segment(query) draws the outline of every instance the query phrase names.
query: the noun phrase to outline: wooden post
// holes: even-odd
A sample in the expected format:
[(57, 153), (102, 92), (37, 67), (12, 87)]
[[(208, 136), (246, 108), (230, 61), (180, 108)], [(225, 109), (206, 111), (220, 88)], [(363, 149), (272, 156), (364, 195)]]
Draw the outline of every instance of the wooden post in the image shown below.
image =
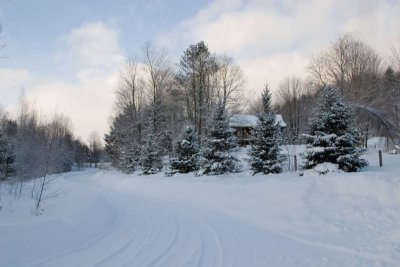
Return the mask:
[(294, 155), (294, 163), (295, 173), (297, 170), (297, 155)]
[(383, 166), (382, 157), (382, 152), (383, 151), (379, 150), (379, 167), (382, 167)]

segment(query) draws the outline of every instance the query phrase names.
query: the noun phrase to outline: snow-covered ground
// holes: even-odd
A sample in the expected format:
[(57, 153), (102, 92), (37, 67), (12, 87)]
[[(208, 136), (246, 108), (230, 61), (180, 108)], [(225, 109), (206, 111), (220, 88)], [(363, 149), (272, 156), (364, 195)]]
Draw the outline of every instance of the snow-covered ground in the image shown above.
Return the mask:
[(302, 176), (294, 172), (265, 176), (259, 175), (251, 176), (249, 172), (225, 176), (210, 176), (195, 177), (191, 174), (166, 177), (162, 174), (150, 176), (125, 175), (117, 172), (89, 170), (61, 175), (48, 186), (43, 204), (43, 212), (40, 216), (32, 215), (33, 201), (28, 197), (29, 189), (25, 190), (25, 195), (17, 199), (7, 194), (7, 188), (3, 184), (0, 217), (0, 266), (234, 266), (400, 266), (400, 155), (384, 154), (384, 166), (379, 169), (377, 151), (371, 150), (366, 156), (371, 165), (358, 173), (330, 173), (321, 176), (309, 170)]

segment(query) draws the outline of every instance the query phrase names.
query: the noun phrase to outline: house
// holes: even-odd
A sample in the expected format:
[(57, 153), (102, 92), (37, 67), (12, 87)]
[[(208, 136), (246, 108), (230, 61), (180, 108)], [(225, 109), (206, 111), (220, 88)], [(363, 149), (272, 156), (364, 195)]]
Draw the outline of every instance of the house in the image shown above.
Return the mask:
[[(235, 130), (235, 135), (237, 136), (240, 146), (244, 146), (249, 144), (250, 142), (250, 137), (251, 131), (254, 127), (258, 121), (258, 117), (254, 115), (240, 114), (233, 114), (229, 119), (229, 126)], [(276, 114), (278, 115), (275, 115), (275, 120), (277, 124), (279, 124), (282, 130), (287, 126), (282, 117), (280, 114)]]

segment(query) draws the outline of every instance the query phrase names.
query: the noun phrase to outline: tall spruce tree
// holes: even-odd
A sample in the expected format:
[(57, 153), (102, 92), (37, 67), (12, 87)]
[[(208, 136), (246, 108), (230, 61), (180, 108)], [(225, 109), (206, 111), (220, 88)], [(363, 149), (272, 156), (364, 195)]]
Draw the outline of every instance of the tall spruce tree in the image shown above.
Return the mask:
[(230, 128), (228, 119), (225, 113), (225, 106), (220, 102), (217, 107), (211, 120), (208, 126), (208, 134), (201, 152), (202, 161), (199, 174), (215, 175), (233, 172), (238, 172), (240, 169), (239, 161), (235, 154), (238, 149), (237, 139), (232, 128)]
[(352, 128), (352, 113), (350, 108), (341, 101), (341, 97), (335, 87), (329, 86), (324, 88), (320, 103), (315, 117), (310, 120), (309, 133), (305, 135), (307, 143), (307, 148), (303, 155), (307, 161), (303, 167), (306, 169), (312, 168), (321, 163), (328, 162), (338, 164), (338, 168), (347, 172), (353, 172), (368, 165), (367, 161), (359, 158), (363, 151), (357, 144), (360, 138), (360, 136), (356, 130)]
[(187, 173), (198, 170), (199, 165), (198, 161), (199, 157), (199, 148), (196, 134), (193, 127), (189, 126), (185, 130), (180, 139), (176, 141), (175, 150), (176, 155), (171, 161), (171, 170), (174, 172)]
[(263, 108), (262, 114), (258, 116), (258, 121), (254, 129), (251, 134), (251, 148), (249, 152), (250, 160), (249, 158), (250, 167), (254, 174), (259, 173), (267, 174), (272, 173), (278, 173), (282, 172), (282, 163), (285, 159), (284, 155), (281, 154), (279, 146), (281, 144), (282, 138), (280, 127), (275, 120), (275, 116), (271, 108), (271, 94), (267, 84), (261, 96), (262, 100)]

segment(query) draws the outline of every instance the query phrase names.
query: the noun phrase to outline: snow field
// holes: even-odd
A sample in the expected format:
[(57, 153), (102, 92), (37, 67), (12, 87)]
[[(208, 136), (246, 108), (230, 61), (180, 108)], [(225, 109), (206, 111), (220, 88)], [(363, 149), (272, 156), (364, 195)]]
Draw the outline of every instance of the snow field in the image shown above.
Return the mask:
[(0, 215), (0, 266), (400, 266), (400, 176), (399, 155), (384, 154), (384, 168), (377, 167), (378, 156), (372, 152), (366, 156), (371, 165), (358, 173), (331, 173), (320, 175), (313, 171), (305, 171), (303, 177), (294, 172), (265, 176), (261, 175), (251, 176), (249, 172), (229, 175), (195, 177), (191, 174), (166, 177), (162, 174), (147, 176), (125, 175), (117, 172), (89, 170), (82, 172), (64, 174), (50, 184), (45, 194), (54, 196), (44, 200), (42, 216), (33, 216), (29, 210), (34, 206), (26, 195), (16, 199), (6, 194), (4, 184)]

